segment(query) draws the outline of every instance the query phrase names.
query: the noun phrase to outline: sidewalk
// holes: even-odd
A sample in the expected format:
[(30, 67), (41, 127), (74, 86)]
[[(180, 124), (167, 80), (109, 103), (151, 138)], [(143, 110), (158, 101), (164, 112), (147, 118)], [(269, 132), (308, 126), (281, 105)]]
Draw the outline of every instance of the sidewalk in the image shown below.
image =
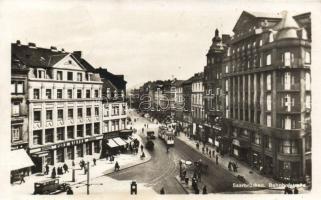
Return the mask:
[[(219, 165), (229, 171), (228, 167), (228, 163), (229, 161), (236, 162), (238, 166), (237, 171), (237, 172), (230, 171), (230, 173), (237, 177), (239, 175), (243, 176), (247, 182), (246, 184), (254, 184), (255, 188), (262, 189), (267, 189), (269, 190), (265, 193), (270, 193), (268, 192), (273, 190), (274, 194), (277, 190), (277, 193), (283, 193), (284, 188), (281, 183), (271, 178), (266, 177), (261, 175), (256, 171), (245, 165), (238, 160), (228, 155), (227, 154), (222, 157), (219, 153), (215, 152), (215, 155), (219, 155), (219, 157), (218, 161)], [(188, 145), (195, 150), (200, 152), (201, 154), (203, 145), (201, 143), (198, 150), (196, 147), (196, 143), (198, 142), (188, 138), (184, 133), (180, 133), (176, 138), (182, 141)], [(305, 189), (307, 188), (302, 187), (298, 188), (300, 193), (305, 193), (310, 191)], [(212, 160), (213, 164), (215, 164), (215, 158), (211, 157), (211, 159), (208, 154), (204, 153), (203, 155), (208, 157), (208, 158)], [(209, 145), (206, 145), (210, 151), (215, 151), (214, 147)]]
[[(115, 160), (111, 163), (109, 160), (103, 159), (97, 159), (96, 166), (93, 166), (93, 162), (92, 160), (94, 156), (89, 156), (83, 159), (86, 161), (90, 161), (90, 180), (93, 180), (97, 178), (114, 172), (114, 167), (116, 160), (120, 166), (120, 170), (122, 170), (134, 166), (147, 162), (151, 159), (149, 152), (145, 150), (145, 158), (143, 159), (140, 158), (141, 152), (140, 147), (137, 155), (131, 154), (122, 154), (115, 156)], [(25, 183), (19, 184), (19, 182), (14, 183), (11, 188), (11, 192), (18, 194), (33, 194), (34, 188), (34, 183), (45, 180), (49, 180), (51, 179), (50, 175), (52, 174), (44, 175), (39, 173), (37, 174), (33, 174), (29, 176), (25, 177)], [(87, 180), (87, 175), (84, 174), (84, 170), (81, 170), (79, 166), (79, 161), (82, 158), (75, 160), (75, 175), (76, 179), (75, 182), (71, 182), (72, 180), (72, 168), (70, 163), (68, 163), (69, 168), (69, 172), (62, 175), (57, 175), (57, 178), (59, 178), (59, 182), (61, 183), (65, 182), (71, 185), (73, 188), (78, 185)], [(134, 134), (133, 137), (138, 139), (141, 144), (142, 140), (137, 134)], [(108, 189), (113, 190), (113, 187), (116, 187), (117, 184), (110, 184)], [(112, 179), (113, 180), (117, 183), (117, 180)], [(50, 172), (53, 167), (50, 167)], [(55, 166), (57, 170), (58, 166)]]

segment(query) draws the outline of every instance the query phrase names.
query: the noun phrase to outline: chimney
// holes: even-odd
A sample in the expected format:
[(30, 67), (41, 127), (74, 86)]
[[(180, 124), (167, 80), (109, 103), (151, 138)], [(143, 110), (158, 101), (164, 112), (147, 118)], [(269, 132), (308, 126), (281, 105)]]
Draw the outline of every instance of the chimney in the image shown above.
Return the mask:
[(36, 48), (36, 44), (31, 42), (28, 43), (29, 48)]
[(21, 41), (19, 40), (17, 40), (16, 43), (18, 46), (21, 46)]
[(82, 54), (82, 52), (80, 51), (74, 51), (73, 54), (75, 57), (80, 58), (81, 58)]
[(58, 47), (52, 46), (50, 47), (51, 51), (57, 52), (58, 51), (57, 48)]

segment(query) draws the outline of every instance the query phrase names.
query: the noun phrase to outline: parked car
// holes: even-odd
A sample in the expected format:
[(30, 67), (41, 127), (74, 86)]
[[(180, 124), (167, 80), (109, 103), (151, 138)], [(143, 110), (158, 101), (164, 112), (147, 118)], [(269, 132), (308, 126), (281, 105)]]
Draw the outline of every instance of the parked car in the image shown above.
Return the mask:
[(65, 183), (59, 184), (59, 179), (49, 179), (51, 180), (46, 180), (39, 182), (35, 182), (34, 185), (34, 194), (50, 194), (54, 193), (65, 192), (69, 184)]
[(147, 139), (155, 139), (156, 138), (155, 135), (154, 131), (147, 131)]
[(149, 142), (148, 140), (145, 146), (146, 146), (146, 149), (153, 151), (154, 149), (154, 145), (153, 141), (149, 140)]

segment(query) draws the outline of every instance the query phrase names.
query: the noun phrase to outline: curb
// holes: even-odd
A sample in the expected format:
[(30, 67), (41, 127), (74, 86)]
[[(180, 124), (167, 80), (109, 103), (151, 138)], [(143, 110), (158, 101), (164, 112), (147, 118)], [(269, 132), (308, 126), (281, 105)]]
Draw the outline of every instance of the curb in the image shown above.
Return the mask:
[(190, 193), (183, 185), (177, 176), (175, 176), (175, 179), (183, 189), (184, 190), (186, 194), (190, 194)]

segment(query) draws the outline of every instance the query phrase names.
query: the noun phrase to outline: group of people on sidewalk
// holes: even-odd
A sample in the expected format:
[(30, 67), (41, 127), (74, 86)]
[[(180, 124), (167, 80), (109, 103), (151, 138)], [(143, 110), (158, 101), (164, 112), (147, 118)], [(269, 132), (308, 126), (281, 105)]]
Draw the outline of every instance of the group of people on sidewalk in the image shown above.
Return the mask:
[[(67, 164), (65, 162), (62, 166), (58, 166), (56, 171), (56, 167), (54, 166), (51, 171), (51, 178), (56, 178), (57, 175), (61, 175), (65, 173), (68, 173), (69, 172), (69, 168)], [(50, 169), (48, 163), (47, 163), (45, 167), (45, 171), (44, 174), (47, 175), (49, 174)]]
[(237, 172), (237, 170), (238, 166), (236, 162), (232, 161), (229, 161), (228, 163), (228, 167), (229, 171), (232, 171)]
[[(202, 151), (203, 154), (207, 155), (211, 158), (215, 158), (215, 161), (217, 165), (219, 161), (219, 157), (218, 155), (214, 149), (212, 150), (207, 146), (203, 144)], [(197, 141), (196, 146), (196, 147), (199, 151), (200, 145)]]

